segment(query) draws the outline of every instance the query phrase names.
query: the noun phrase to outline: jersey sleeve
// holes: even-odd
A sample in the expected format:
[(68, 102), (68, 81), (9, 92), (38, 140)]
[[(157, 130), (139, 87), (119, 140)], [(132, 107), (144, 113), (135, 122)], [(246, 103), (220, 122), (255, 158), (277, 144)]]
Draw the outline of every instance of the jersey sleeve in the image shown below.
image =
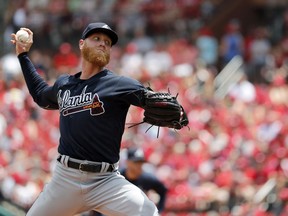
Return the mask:
[(135, 106), (142, 107), (143, 102), (143, 96), (144, 92), (146, 89), (143, 85), (143, 84), (136, 80), (128, 77), (121, 76), (117, 86), (117, 90), (119, 94), (120, 92), (121, 98), (121, 99), (125, 101), (126, 103), (131, 104)]
[(35, 67), (29, 58), (27, 53), (21, 53), (18, 57), (22, 71), (23, 71), (24, 78), (30, 94), (35, 102), (41, 107), (45, 109), (58, 109), (57, 96), (57, 90), (55, 85), (53, 86), (49, 86), (45, 81), (38, 73)]

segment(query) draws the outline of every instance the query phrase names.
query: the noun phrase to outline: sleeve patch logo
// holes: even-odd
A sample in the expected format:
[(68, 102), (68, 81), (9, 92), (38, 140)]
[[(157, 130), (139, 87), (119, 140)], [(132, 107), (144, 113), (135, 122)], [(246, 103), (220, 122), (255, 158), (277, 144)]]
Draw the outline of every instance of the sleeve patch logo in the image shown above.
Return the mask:
[(86, 93), (87, 86), (85, 86), (85, 87), (80, 95), (72, 96), (70, 90), (65, 90), (61, 98), (61, 94), (62, 92), (61, 89), (58, 93), (58, 103), (60, 108), (60, 112), (62, 112), (63, 116), (65, 116), (76, 113), (84, 111), (89, 111), (92, 116), (103, 114), (105, 112), (104, 108), (104, 104), (99, 98), (98, 94), (96, 92), (93, 96), (91, 92)]

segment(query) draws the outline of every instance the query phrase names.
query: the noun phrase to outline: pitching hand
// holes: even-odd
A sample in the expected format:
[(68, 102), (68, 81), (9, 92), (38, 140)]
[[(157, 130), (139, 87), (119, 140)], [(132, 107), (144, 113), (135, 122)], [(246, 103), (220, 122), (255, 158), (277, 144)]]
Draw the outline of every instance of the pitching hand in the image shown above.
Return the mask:
[(30, 49), (33, 43), (33, 33), (30, 29), (26, 28), (20, 28), (23, 30), (27, 31), (27, 32), (29, 35), (29, 39), (27, 41), (23, 42), (22, 42), (18, 40), (17, 39), (16, 34), (14, 33), (11, 34), (11, 43), (15, 45), (16, 50), (16, 54), (17, 56), (22, 53), (25, 52), (29, 52)]

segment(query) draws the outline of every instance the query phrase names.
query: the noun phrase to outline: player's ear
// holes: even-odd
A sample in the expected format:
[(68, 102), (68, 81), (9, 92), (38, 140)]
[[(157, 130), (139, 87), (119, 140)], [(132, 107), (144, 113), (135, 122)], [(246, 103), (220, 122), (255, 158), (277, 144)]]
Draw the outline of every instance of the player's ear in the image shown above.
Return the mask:
[(80, 39), (79, 42), (79, 49), (81, 50), (84, 44), (84, 40), (82, 39)]

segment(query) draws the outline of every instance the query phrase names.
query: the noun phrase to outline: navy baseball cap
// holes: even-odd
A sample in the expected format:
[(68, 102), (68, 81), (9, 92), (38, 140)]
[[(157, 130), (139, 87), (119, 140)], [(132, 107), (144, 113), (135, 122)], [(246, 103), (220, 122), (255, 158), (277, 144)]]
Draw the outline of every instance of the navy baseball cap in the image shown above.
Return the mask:
[(127, 159), (131, 161), (138, 162), (144, 162), (146, 161), (144, 153), (142, 149), (136, 148), (130, 148), (129, 150), (128, 148), (127, 155)]
[(112, 45), (116, 44), (118, 40), (118, 36), (116, 32), (111, 29), (106, 23), (101, 22), (97, 22), (95, 23), (90, 23), (85, 29), (82, 34), (82, 35), (81, 39), (85, 39), (91, 34), (97, 32), (101, 32), (106, 34), (110, 37), (112, 41)]

